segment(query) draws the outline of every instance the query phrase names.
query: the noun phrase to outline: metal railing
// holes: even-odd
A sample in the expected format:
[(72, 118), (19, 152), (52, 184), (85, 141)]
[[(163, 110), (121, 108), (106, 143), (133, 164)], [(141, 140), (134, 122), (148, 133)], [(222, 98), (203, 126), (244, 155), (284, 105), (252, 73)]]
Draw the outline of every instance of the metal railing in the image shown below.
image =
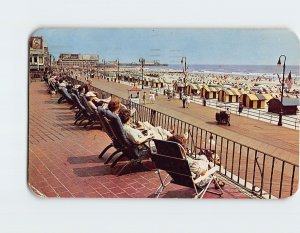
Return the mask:
[[(232, 140), (196, 126), (187, 122), (139, 104), (134, 103), (95, 87), (91, 87), (91, 90), (97, 92), (104, 98), (110, 96), (115, 96), (121, 99), (123, 103), (137, 109), (134, 115), (134, 120), (147, 121), (156, 126), (160, 126), (166, 129), (175, 128), (175, 133), (180, 134), (189, 131), (188, 147), (193, 153), (197, 153), (202, 149), (208, 149), (213, 150), (220, 156), (220, 165), (216, 165), (219, 169), (219, 174), (227, 178), (240, 187), (250, 192), (257, 197), (270, 199), (275, 198), (285, 198), (290, 196), (297, 192), (299, 176), (299, 166), (288, 161), (255, 149), (251, 147)], [(84, 84), (81, 81), (69, 78), (73, 84)], [(212, 135), (214, 141), (209, 140)]]
[[(247, 108), (244, 107), (243, 111), (240, 115), (255, 119), (264, 121), (273, 124), (277, 124), (278, 122), (278, 114), (272, 113), (270, 113), (264, 110)], [(212, 99), (207, 99), (206, 101), (206, 105), (224, 110), (228, 107), (230, 107), (232, 113), (239, 114), (238, 107), (231, 103), (225, 103), (216, 101), (218, 100)], [(288, 128), (299, 129), (299, 124), (300, 122), (298, 117), (284, 116), (283, 115), (283, 120), (282, 125), (288, 127)], [(203, 105), (203, 99), (195, 97), (194, 98), (194, 102), (196, 102)]]
[[(267, 112), (265, 110), (257, 109), (245, 108), (245, 106), (241, 114), (239, 115), (244, 116), (251, 118), (267, 122), (271, 124), (277, 124), (278, 122), (278, 118), (279, 118), (278, 114)], [(236, 106), (232, 103), (226, 103), (220, 102), (215, 99), (206, 99), (206, 105), (211, 107), (218, 108), (224, 110), (228, 107), (230, 107), (232, 113), (238, 114), (238, 106)], [(293, 117), (285, 115), (283, 117), (282, 126), (294, 129), (299, 129), (300, 120), (299, 117)], [(203, 98), (201, 98), (197, 96), (193, 96), (192, 101), (198, 104), (202, 104), (203, 106)], [(126, 81), (122, 81), (125, 82), (126, 84)], [(162, 94), (162, 92), (159, 93)]]

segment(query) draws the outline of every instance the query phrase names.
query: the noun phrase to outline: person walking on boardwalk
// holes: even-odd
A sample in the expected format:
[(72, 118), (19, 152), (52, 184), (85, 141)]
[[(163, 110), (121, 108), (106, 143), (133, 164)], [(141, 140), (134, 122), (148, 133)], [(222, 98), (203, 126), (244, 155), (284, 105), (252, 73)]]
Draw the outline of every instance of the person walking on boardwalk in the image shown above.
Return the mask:
[(190, 104), (191, 100), (191, 98), (188, 94), (188, 96), (186, 96), (186, 107), (188, 108)]
[(203, 97), (203, 106), (206, 106), (206, 99), (207, 98)]
[(243, 109), (243, 103), (241, 102), (239, 102), (239, 108), (238, 109), (239, 115), (242, 113)]
[(186, 108), (186, 102), (187, 98), (184, 94), (182, 97), (183, 108)]
[(227, 123), (229, 126), (230, 124), (230, 117), (231, 113), (230, 108), (227, 108), (226, 110), (227, 118), (228, 116)]
[(149, 95), (149, 99), (150, 103), (154, 103), (155, 101), (155, 94), (151, 92)]
[(144, 92), (142, 97), (143, 101), (144, 106), (146, 103), (146, 92)]

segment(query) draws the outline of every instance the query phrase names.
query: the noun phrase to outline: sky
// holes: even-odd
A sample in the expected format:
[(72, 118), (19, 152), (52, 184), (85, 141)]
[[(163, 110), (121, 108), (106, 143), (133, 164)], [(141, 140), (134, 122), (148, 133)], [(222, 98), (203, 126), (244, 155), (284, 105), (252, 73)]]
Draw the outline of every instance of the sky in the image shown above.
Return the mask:
[(43, 36), (45, 42), (48, 44), (50, 53), (56, 58), (62, 53), (98, 54), (102, 60), (111, 61), (118, 59), (122, 62), (137, 62), (141, 56), (147, 61), (159, 60), (161, 63), (174, 64), (180, 64), (181, 58), (186, 56), (187, 64), (194, 64), (231, 65), (276, 65), (280, 55), (283, 54), (287, 57), (286, 64), (291, 65), (300, 65), (299, 40), (294, 33), (286, 29), (160, 29), (143, 29), (137, 28), (133, 29), (121, 28), (102, 29), (94, 28), (43, 28), (37, 30), (32, 34), (35, 36)]

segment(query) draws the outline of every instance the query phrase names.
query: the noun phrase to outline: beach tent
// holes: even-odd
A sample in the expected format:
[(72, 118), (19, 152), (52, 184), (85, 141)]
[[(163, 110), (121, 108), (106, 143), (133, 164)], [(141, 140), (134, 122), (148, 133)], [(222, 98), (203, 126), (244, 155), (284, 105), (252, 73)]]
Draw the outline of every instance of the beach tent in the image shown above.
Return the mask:
[(193, 83), (189, 83), (191, 84), (187, 85), (187, 94), (190, 95), (190, 94), (197, 95), (197, 92), (199, 89), (198, 85), (197, 85)]
[(151, 84), (151, 79), (148, 77), (144, 77), (144, 85), (146, 86), (150, 86)]
[(159, 80), (159, 84), (160, 88), (163, 88), (165, 83), (164, 79), (162, 78), (157, 79)]
[(271, 99), (267, 102), (268, 106), (268, 112), (277, 113), (279, 114), (280, 110), (281, 112), (281, 107), (283, 110), (283, 114), (286, 115), (296, 115), (297, 113), (297, 107), (300, 106), (299, 99), (297, 98), (283, 98), (283, 102), (281, 105), (281, 100), (278, 98), (274, 98), (272, 99)]
[(184, 83), (180, 82), (175, 82), (174, 84), (174, 88), (175, 92), (179, 93), (180, 92), (184, 92), (185, 93), (186, 88)]
[(221, 87), (214, 86), (210, 86), (204, 85), (202, 88), (201, 92), (201, 96), (206, 98), (207, 99), (213, 99), (218, 98), (218, 93), (221, 89)]
[(273, 98), (271, 95), (267, 94), (255, 94), (247, 93), (249, 94), (245, 94), (241, 95), (240, 100), (242, 102), (245, 107), (257, 109), (261, 109), (265, 108), (265, 102)]
[(241, 90), (239, 90), (235, 88), (225, 88), (227, 89), (223, 89), (218, 92), (218, 101), (229, 103), (234, 103), (239, 102), (239, 98), (242, 94), (246, 94), (246, 92)]

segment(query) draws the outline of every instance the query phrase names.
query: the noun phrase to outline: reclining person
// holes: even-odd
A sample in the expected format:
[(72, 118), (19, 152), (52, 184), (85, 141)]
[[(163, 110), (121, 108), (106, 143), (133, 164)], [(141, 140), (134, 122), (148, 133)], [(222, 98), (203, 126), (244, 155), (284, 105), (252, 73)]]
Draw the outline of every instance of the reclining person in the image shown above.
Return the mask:
[(96, 95), (96, 94), (92, 92), (87, 92), (85, 96), (86, 96), (89, 106), (94, 110), (98, 110), (97, 109), (98, 106), (102, 106), (103, 108), (107, 108), (107, 104), (111, 101), (111, 97), (109, 97), (105, 99), (99, 99)]
[[(113, 97), (108, 104), (107, 108), (113, 113), (117, 115), (118, 115), (121, 110), (123, 109), (127, 109), (127, 107), (126, 106), (122, 104), (120, 99), (116, 97)], [(131, 116), (133, 115), (136, 110), (135, 108), (134, 108), (130, 110)]]
[[(209, 160), (212, 158), (207, 158), (207, 156), (203, 154), (199, 155), (196, 155), (196, 159), (192, 158), (186, 153), (186, 149), (185, 149), (187, 141), (185, 137), (180, 135), (174, 135), (167, 140), (169, 141), (176, 142), (180, 144), (181, 146), (182, 151), (183, 149), (182, 154), (184, 154), (187, 161), (189, 165), (191, 171), (195, 178), (205, 175), (209, 168)], [(209, 179), (205, 179), (207, 180), (203, 180), (197, 185), (201, 186), (209, 182)], [(222, 181), (218, 179), (217, 180), (218, 183), (221, 187), (225, 185), (226, 184)], [(217, 187), (216, 184), (215, 187)]]
[(160, 127), (156, 127), (152, 126), (151, 129), (142, 131), (132, 127), (131, 124), (131, 115), (130, 110), (126, 109), (122, 109), (119, 113), (119, 115), (120, 119), (123, 124), (124, 130), (128, 139), (133, 143), (135, 144), (139, 144), (143, 143), (147, 140), (153, 138), (161, 140), (166, 140), (167, 138), (172, 136), (172, 134), (168, 131)]

